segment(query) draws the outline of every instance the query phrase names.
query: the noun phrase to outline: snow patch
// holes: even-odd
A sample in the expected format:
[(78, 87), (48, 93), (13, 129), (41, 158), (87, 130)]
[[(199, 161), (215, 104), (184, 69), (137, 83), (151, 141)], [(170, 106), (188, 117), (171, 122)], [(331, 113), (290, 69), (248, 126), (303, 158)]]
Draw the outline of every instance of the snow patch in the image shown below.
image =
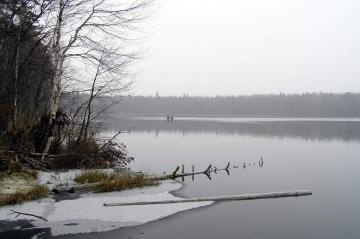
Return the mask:
[[(8, 206), (0, 208), (0, 218), (6, 220), (10, 220), (14, 221), (23, 219), (32, 220), (33, 225), (40, 228), (51, 228), (51, 232), (53, 236), (57, 235), (107, 231), (117, 229), (121, 227), (138, 225), (159, 219), (179, 212), (212, 204), (212, 202), (194, 202), (170, 204), (106, 207), (102, 203), (123, 202), (154, 201), (158, 201), (180, 199), (169, 192), (180, 189), (182, 184), (171, 181), (166, 181), (156, 187), (139, 188), (121, 192), (101, 193), (97, 194), (93, 193), (84, 194), (80, 198), (71, 200), (64, 200), (56, 202), (54, 199), (44, 199), (34, 202), (28, 202), (21, 205), (12, 206)], [(10, 209), (41, 216), (49, 220), (46, 222), (30, 217), (22, 215), (14, 219), (14, 215), (9, 215)]]
[(59, 185), (70, 185), (74, 184), (74, 178), (78, 175), (80, 175), (82, 171), (80, 170), (69, 170), (69, 171), (49, 172), (45, 172), (41, 171), (38, 176), (38, 180), (40, 184), (48, 185), (49, 187), (53, 187)]

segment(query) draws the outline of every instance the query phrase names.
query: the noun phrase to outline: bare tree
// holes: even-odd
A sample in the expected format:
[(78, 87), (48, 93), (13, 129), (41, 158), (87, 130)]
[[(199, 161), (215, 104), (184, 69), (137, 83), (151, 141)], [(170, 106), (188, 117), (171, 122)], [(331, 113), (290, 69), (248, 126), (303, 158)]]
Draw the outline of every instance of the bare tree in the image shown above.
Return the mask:
[(85, 110), (83, 110), (82, 120), (78, 137), (78, 141), (82, 140), (87, 138), (89, 129), (92, 122), (100, 117), (107, 112), (110, 107), (119, 102), (119, 98), (110, 97), (114, 94), (118, 94), (128, 91), (132, 85), (132, 82), (123, 81), (121, 77), (117, 76), (116, 74), (112, 74), (112, 69), (109, 69), (108, 66), (103, 64), (103, 61), (99, 61), (96, 71), (93, 78), (89, 92), (89, 93), (85, 95), (89, 97), (84, 103)]
[[(151, 0), (142, 0), (124, 4), (114, 4), (113, 1), (105, 0), (56, 0), (56, 10), (53, 14), (55, 17), (56, 21), (53, 25), (52, 49), (53, 55), (54, 74), (49, 105), (49, 136), (43, 153), (47, 153), (55, 136), (53, 129), (57, 121), (57, 115), (60, 105), (60, 99), (64, 82), (65, 66), (68, 64), (76, 65), (80, 72), (95, 72), (95, 78), (93, 78), (93, 83), (89, 90), (90, 95), (90, 99), (87, 105), (85, 113), (89, 119), (85, 121), (85, 127), (83, 131), (87, 128), (86, 123), (91, 119), (91, 105), (94, 97), (100, 94), (109, 94), (118, 90), (122, 90), (126, 88), (128, 84), (120, 84), (126, 75), (126, 68), (133, 60), (138, 58), (137, 52), (125, 52), (125, 47), (128, 40), (126, 37), (129, 32), (135, 29), (135, 25), (143, 20), (148, 15), (146, 11), (150, 5)], [(80, 86), (89, 82), (88, 79), (77, 79), (77, 85)], [(98, 89), (96, 85), (98, 79), (100, 75), (104, 83)], [(104, 86), (115, 85), (120, 85), (112, 88)]]

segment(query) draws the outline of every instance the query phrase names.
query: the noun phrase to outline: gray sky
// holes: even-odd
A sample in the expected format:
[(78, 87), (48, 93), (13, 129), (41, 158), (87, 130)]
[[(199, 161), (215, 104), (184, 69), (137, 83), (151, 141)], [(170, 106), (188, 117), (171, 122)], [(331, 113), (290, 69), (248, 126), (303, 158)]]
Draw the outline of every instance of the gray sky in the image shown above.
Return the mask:
[(144, 44), (149, 49), (143, 61), (137, 65), (143, 70), (136, 77), (137, 87), (132, 91), (136, 94), (153, 95), (157, 91), (162, 95), (181, 95), (185, 93), (192, 95), (232, 95), (262, 93), (270, 93), (331, 92), (360, 92), (360, 0), (157, 0), (157, 10), (145, 29), (149, 34)]

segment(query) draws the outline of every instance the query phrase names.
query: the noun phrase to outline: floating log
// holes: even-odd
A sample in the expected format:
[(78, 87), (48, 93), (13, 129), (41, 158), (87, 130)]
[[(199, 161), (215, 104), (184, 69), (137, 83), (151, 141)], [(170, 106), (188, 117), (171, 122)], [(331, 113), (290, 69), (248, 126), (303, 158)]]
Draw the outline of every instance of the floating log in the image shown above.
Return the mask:
[(140, 205), (163, 204), (179, 203), (196, 202), (207, 202), (214, 201), (212, 202), (231, 201), (249, 200), (260, 199), (277, 198), (288, 197), (294, 197), (312, 195), (312, 191), (308, 190), (299, 190), (297, 191), (274, 192), (255, 194), (233, 195), (200, 198), (180, 199), (173, 200), (157, 201), (132, 202), (128, 203), (104, 203), (103, 206), (127, 206)]

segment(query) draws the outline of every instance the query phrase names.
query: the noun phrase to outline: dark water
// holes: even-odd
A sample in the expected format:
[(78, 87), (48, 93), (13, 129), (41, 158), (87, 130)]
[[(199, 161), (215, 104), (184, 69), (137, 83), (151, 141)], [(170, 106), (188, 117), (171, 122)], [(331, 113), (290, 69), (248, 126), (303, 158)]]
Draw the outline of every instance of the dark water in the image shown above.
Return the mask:
[[(172, 123), (160, 118), (142, 118), (140, 119), (119, 119), (110, 126), (114, 129), (123, 129), (135, 127), (130, 133), (124, 134), (118, 139), (127, 144), (130, 152), (135, 158), (132, 168), (152, 172), (170, 172), (178, 165), (185, 164), (185, 171), (189, 171), (194, 163), (196, 169), (204, 169), (210, 163), (220, 168), (224, 167), (228, 161), (235, 165), (242, 165), (246, 162), (247, 168), (232, 168), (229, 177), (224, 171), (212, 175), (211, 181), (202, 175), (197, 176), (193, 182), (190, 177), (185, 179), (184, 186), (177, 194), (186, 197), (209, 196), (229, 194), (256, 193), (287, 190), (308, 189), (313, 190), (313, 195), (307, 197), (219, 203), (212, 206), (175, 215), (169, 218), (137, 227), (122, 229), (110, 232), (89, 234), (81, 237), (89, 238), (236, 238), (360, 238), (360, 175), (360, 120), (337, 119), (326, 120), (318, 119), (197, 119), (193, 118), (175, 119)], [(261, 156), (265, 162), (262, 168), (258, 163)]]

